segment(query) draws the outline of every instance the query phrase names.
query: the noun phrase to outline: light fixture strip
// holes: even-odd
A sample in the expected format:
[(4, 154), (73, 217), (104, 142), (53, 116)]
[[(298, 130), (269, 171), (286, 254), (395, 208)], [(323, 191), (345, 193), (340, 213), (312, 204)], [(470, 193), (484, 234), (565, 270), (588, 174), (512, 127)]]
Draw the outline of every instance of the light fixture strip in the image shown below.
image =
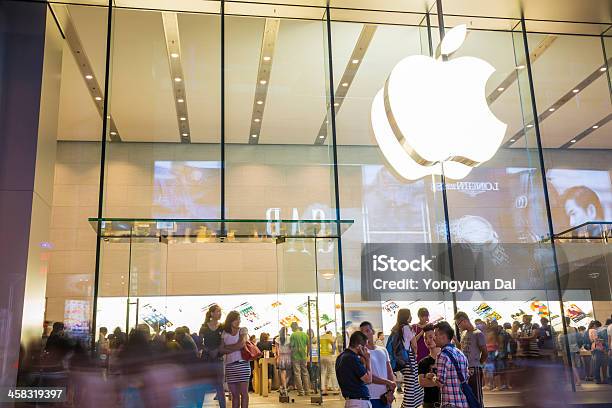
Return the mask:
[(612, 112), (605, 117), (599, 121), (590, 126), (561, 146), (559, 147), (562, 149), (566, 149), (571, 147), (581, 140), (585, 138), (590, 134), (601, 128), (605, 125), (612, 120)]
[[(75, 59), (77, 65), (94, 104), (101, 118), (103, 118), (104, 106), (104, 96), (100, 87), (98, 79), (96, 77), (91, 64), (83, 47), (69, 12), (66, 7), (64, 23), (66, 27), (63, 27), (66, 41)], [(120, 134), (113, 119), (109, 116), (105, 119), (109, 120), (109, 138), (111, 142), (118, 142), (122, 141)]]
[[(518, 79), (521, 67), (525, 68), (525, 61), (521, 61), (515, 68), (513, 72), (509, 73), (507, 77), (500, 83), (494, 89), (487, 98), (488, 105), (490, 105), (506, 90)], [(554, 35), (547, 35), (536, 47), (530, 54), (529, 58), (532, 64), (547, 50), (558, 37)]]
[[(375, 24), (364, 24), (341, 78), (336, 87), (334, 95), (334, 108), (337, 115), (352, 83), (361, 64), (377, 28)], [(327, 112), (313, 143), (316, 145), (323, 145), (326, 140), (328, 132), (328, 114)], [(330, 107), (328, 107), (328, 112)]]
[[(579, 83), (571, 88), (555, 102), (547, 107), (538, 116), (538, 122), (540, 123), (547, 118), (573, 98), (581, 94), (583, 90), (595, 81), (601, 76), (605, 74), (605, 71), (600, 70), (607, 65), (603, 65), (597, 67), (592, 73)], [(509, 147), (524, 136), (524, 131), (521, 127), (507, 142), (504, 143), (503, 147)], [(526, 125), (532, 128), (533, 123), (531, 122)], [(609, 58), (608, 64), (612, 63), (612, 58)], [(515, 142), (511, 142), (512, 138)], [(578, 90), (578, 93), (573, 91)]]
[(175, 12), (162, 12), (162, 18), (170, 71), (170, 76), (173, 89), (173, 95), (176, 113), (180, 139), (181, 143), (191, 143), (191, 135), (189, 121), (187, 102), (185, 81), (182, 64), (182, 57), (180, 43), (180, 36), (177, 13)]
[(255, 87), (255, 91), (248, 140), (248, 144), (258, 144), (262, 125), (272, 66), (276, 42), (280, 23), (280, 19), (272, 18), (266, 18), (262, 40), (258, 70)]

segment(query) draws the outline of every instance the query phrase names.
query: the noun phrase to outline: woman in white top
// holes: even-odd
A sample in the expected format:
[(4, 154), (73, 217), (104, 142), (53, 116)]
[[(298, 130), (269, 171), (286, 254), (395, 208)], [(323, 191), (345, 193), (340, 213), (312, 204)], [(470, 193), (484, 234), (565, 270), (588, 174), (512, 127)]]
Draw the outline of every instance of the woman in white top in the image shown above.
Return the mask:
[(287, 376), (292, 370), (291, 350), (288, 332), (287, 328), (283, 326), (280, 330), (279, 335), (275, 342), (276, 351), (275, 351), (277, 367), (280, 373), (280, 392), (281, 396), (288, 396), (287, 383)]
[(424, 391), (418, 381), (418, 367), (416, 359), (417, 342), (414, 333), (410, 327), (411, 317), (411, 313), (409, 309), (399, 309), (397, 316), (397, 322), (392, 330), (392, 334), (402, 335), (403, 344), (408, 353), (408, 363), (401, 371), (403, 378), (403, 398), (401, 408), (415, 408), (421, 406), (424, 396)]
[(247, 408), (249, 403), (248, 386), (251, 374), (250, 363), (242, 358), (241, 350), (244, 347), (248, 337), (248, 332), (246, 328), (240, 328), (240, 314), (235, 311), (230, 311), (227, 316), (223, 326), (222, 341), (223, 343), (222, 347), (225, 354), (224, 360), (225, 366), (225, 375), (232, 398), (232, 408)]

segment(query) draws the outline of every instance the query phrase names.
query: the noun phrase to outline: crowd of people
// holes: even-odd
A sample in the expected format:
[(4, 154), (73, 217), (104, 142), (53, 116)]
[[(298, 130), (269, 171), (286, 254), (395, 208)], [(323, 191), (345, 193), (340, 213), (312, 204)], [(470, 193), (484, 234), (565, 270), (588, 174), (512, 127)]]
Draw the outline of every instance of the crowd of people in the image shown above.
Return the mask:
[[(574, 383), (578, 386), (584, 381), (606, 382), (612, 380), (612, 354), (609, 347), (612, 337), (612, 318), (604, 323), (595, 320), (587, 327), (572, 328), (566, 318), (567, 335), (557, 334), (546, 317), (542, 317), (539, 324), (532, 322), (532, 316), (523, 314), (521, 322), (505, 323), (476, 319), (473, 323), (465, 312), (459, 312), (453, 317), (456, 330), (445, 320), (430, 325), (428, 309), (419, 308), (415, 324), (409, 309), (399, 309), (396, 323), (387, 338), (369, 322), (363, 321), (349, 337), (345, 348), (342, 336), (324, 329), (318, 337), (309, 329), (306, 333), (296, 321), (284, 327), (272, 338), (269, 333), (261, 333), (258, 340), (241, 325), (241, 315), (230, 310), (222, 323), (223, 310), (214, 304), (207, 312), (199, 332), (192, 332), (185, 326), (163, 331), (152, 329), (148, 324), (139, 324), (128, 335), (117, 327), (110, 333), (106, 327), (100, 327), (93, 357), (84, 343), (69, 337), (62, 322), (54, 323), (50, 332), (43, 335), (42, 350), (22, 357), (20, 386), (45, 386), (70, 384), (73, 401), (82, 401), (84, 406), (96, 406), (95, 398), (103, 398), (108, 406), (142, 406), (135, 402), (140, 401), (146, 406), (173, 406), (171, 401), (182, 401), (182, 406), (202, 407), (205, 396), (213, 394), (220, 408), (226, 408), (228, 396), (233, 408), (246, 408), (249, 404), (249, 391), (253, 391), (253, 372), (257, 358), (265, 356), (274, 362), (268, 366), (268, 378), (278, 381), (280, 397), (288, 397), (291, 391), (299, 395), (341, 393), (347, 407), (390, 407), (397, 395), (402, 408), (445, 406), (468, 407), (470, 398), (483, 404), (483, 391), (495, 392), (525, 386), (524, 375), (558, 363), (563, 357), (566, 367), (571, 363)], [(462, 382), (470, 386), (468, 396)], [(92, 388), (78, 386), (84, 384), (97, 386)]]

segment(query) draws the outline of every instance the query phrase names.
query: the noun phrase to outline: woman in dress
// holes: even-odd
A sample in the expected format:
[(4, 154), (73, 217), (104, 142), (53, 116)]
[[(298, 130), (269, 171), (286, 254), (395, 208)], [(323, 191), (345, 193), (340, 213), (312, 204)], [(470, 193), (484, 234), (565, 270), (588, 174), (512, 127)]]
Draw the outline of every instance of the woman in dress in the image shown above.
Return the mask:
[(249, 362), (243, 359), (241, 351), (245, 345), (248, 338), (248, 332), (246, 328), (240, 328), (240, 314), (236, 311), (230, 311), (227, 316), (223, 326), (222, 341), (222, 348), (225, 354), (225, 376), (232, 398), (232, 408), (247, 408), (249, 403), (248, 387), (251, 371)]
[(419, 385), (418, 378), (418, 368), (416, 358), (417, 342), (414, 333), (410, 327), (410, 323), (412, 319), (410, 309), (401, 309), (398, 311), (396, 324), (392, 330), (392, 335), (400, 336), (404, 347), (408, 353), (408, 363), (401, 371), (403, 378), (403, 398), (401, 408), (417, 408), (422, 404), (424, 397), (424, 389)]
[(211, 368), (216, 371), (216, 381), (215, 385), (218, 403), (220, 408), (226, 408), (225, 394), (223, 386), (223, 364), (222, 341), (222, 327), (220, 320), (222, 312), (220, 306), (215, 304), (210, 307), (206, 313), (204, 324), (201, 326), (199, 334), (203, 341), (202, 360), (206, 363), (210, 364)]
[(275, 344), (277, 360), (277, 365), (280, 375), (280, 392), (281, 396), (288, 396), (287, 383), (287, 373), (292, 371), (291, 350), (287, 328), (283, 326), (280, 330)]

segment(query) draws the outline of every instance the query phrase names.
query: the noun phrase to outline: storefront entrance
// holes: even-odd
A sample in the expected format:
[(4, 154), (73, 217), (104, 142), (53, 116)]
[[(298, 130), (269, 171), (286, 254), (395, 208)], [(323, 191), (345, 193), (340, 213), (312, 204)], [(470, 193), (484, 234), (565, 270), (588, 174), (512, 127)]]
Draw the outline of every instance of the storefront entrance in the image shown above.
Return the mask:
[[(342, 348), (344, 328), (337, 244), (341, 234), (351, 225), (352, 221), (303, 220), (299, 221), (235, 220), (89, 219), (100, 238), (100, 263), (95, 300), (94, 326), (97, 334), (102, 326), (110, 332), (118, 328), (128, 334), (139, 325), (147, 324), (154, 334), (187, 326), (189, 333), (198, 334), (207, 310), (215, 304), (222, 308), (222, 322), (229, 311), (235, 310), (241, 315), (241, 327), (246, 327), (255, 342), (266, 339), (273, 342), (283, 326), (288, 328), (295, 322), (309, 337), (307, 363), (310, 379), (313, 402), (322, 402), (322, 389), (334, 387), (335, 379), (321, 377), (321, 336), (336, 338), (333, 348), (334, 355)], [(266, 353), (258, 362), (254, 375), (255, 393), (267, 397), (278, 385), (276, 361)], [(268, 364), (274, 368), (266, 371)]]

